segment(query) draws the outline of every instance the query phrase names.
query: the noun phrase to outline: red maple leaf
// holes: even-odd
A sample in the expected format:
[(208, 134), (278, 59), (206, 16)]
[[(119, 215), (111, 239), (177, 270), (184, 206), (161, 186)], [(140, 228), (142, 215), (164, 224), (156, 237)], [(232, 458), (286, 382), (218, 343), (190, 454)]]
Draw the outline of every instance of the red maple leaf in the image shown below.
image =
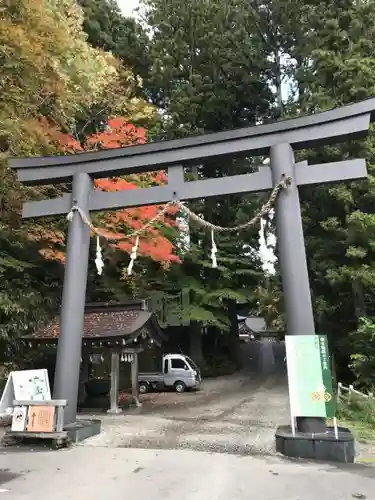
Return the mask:
[[(63, 133), (51, 127), (50, 132), (51, 139), (60, 146), (62, 150), (68, 154), (94, 150), (115, 148), (147, 143), (146, 130), (129, 123), (125, 117), (116, 117), (108, 120), (105, 131), (90, 136), (83, 145), (71, 135)], [(124, 239), (125, 235), (139, 229), (156, 216), (163, 207), (158, 205), (148, 206), (113, 212), (108, 212), (101, 218), (102, 224), (101, 231), (109, 238), (120, 240), (111, 244), (116, 248), (130, 253), (135, 240)], [(159, 229), (153, 227), (140, 236), (140, 242), (138, 251), (139, 255), (149, 256), (154, 260), (163, 263), (180, 262), (179, 258), (175, 253), (175, 248), (172, 242), (165, 237)], [(167, 181), (166, 172), (160, 171), (122, 177), (116, 177), (105, 179), (99, 179), (95, 181), (95, 187), (104, 191), (117, 191), (137, 189), (158, 185), (164, 185)], [(177, 227), (176, 221), (174, 217), (178, 209), (172, 208), (158, 222), (165, 227)], [(57, 251), (55, 257), (62, 261), (62, 253)]]

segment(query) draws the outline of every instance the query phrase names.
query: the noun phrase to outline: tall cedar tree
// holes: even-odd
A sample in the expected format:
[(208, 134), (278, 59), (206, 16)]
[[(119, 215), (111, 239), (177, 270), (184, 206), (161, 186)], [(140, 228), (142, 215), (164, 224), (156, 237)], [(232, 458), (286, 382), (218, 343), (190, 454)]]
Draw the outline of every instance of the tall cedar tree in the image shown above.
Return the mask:
[(123, 16), (116, 1), (114, 0), (78, 0), (79, 5), (81, 6), (84, 12), (84, 22), (83, 27), (88, 36), (88, 42), (93, 46), (111, 52), (121, 60), (125, 65), (133, 70), (135, 74), (141, 77), (147, 76), (151, 63), (149, 52), (149, 41), (147, 35), (140, 24), (134, 19)]
[[(352, 142), (321, 150), (312, 155), (312, 160), (321, 162), (360, 157), (366, 158), (369, 176), (368, 180), (337, 185), (333, 187), (323, 186), (313, 189), (306, 189), (302, 194), (311, 275), (313, 288), (317, 327), (321, 332), (330, 334), (332, 347), (337, 352), (341, 376), (347, 376), (344, 370), (349, 356), (359, 382), (361, 383), (361, 370), (366, 371), (370, 362), (374, 366), (375, 360), (369, 349), (371, 345), (374, 353), (375, 343), (368, 329), (362, 328), (361, 317), (374, 316), (374, 297), (375, 220), (374, 211), (375, 137), (372, 130), (366, 142)], [(305, 48), (310, 46), (310, 52), (305, 54), (305, 68), (300, 77), (305, 91), (299, 103), (302, 110), (313, 112), (352, 103), (375, 95), (374, 73), (375, 63), (375, 1), (345, 1), (318, 3), (310, 7), (308, 36)], [(359, 327), (359, 334), (348, 335)]]
[[(375, 348), (372, 323), (360, 321), (362, 317), (373, 315), (374, 303), (373, 285), (375, 276), (373, 272), (374, 247), (374, 196), (373, 192), (374, 158), (374, 137), (372, 131), (366, 143), (353, 142), (316, 150), (299, 152), (297, 157), (308, 159), (311, 163), (335, 161), (347, 158), (365, 157), (368, 165), (369, 177), (368, 181), (301, 189), (301, 197), (306, 245), (317, 332), (328, 333), (332, 349), (337, 355), (340, 379), (349, 376), (347, 368), (349, 362), (359, 383), (374, 384), (368, 375), (375, 363)], [(283, 104), (283, 113), (291, 116), (317, 112), (358, 101), (375, 95), (373, 80), (374, 55), (374, 25), (375, 2), (345, 0), (338, 2), (322, 2), (311, 0), (298, 5), (298, 12), (287, 2), (262, 2), (263, 8), (268, 8), (268, 26), (272, 26), (272, 19), (281, 19), (278, 30), (270, 29), (274, 42), (280, 43), (279, 47), (287, 64), (281, 68), (281, 75), (289, 79), (289, 94)], [(279, 281), (261, 296), (261, 304), (278, 325), (282, 316), (282, 302), (279, 297)], [(286, 14), (286, 18), (280, 17), (280, 12)], [(277, 82), (277, 73), (272, 80)]]
[[(154, 102), (165, 111), (165, 138), (173, 138), (207, 132), (215, 132), (250, 125), (271, 118), (273, 97), (268, 82), (269, 75), (267, 69), (269, 52), (253, 22), (253, 9), (244, 0), (230, 0), (226, 2), (215, 0), (209, 2), (174, 0), (167, 2), (160, 0), (144, 0), (148, 16), (146, 20), (152, 33), (150, 53), (153, 61), (150, 77), (145, 81)], [(207, 322), (230, 330), (232, 340), (230, 344), (233, 357), (238, 361), (236, 309), (236, 301), (246, 301), (250, 309), (254, 289), (261, 273), (257, 259), (250, 250), (257, 246), (257, 231), (251, 231), (225, 236), (217, 236), (219, 268), (212, 270), (210, 259), (211, 235), (190, 227), (190, 250), (184, 257), (184, 264), (175, 271), (178, 275), (174, 289), (190, 290), (190, 306), (183, 306), (182, 317), (193, 322), (191, 343), (195, 348), (193, 354), (198, 361), (202, 362), (202, 354), (197, 337), (200, 331), (199, 324)], [(233, 195), (224, 199), (207, 199), (191, 205), (194, 210), (213, 223), (229, 227), (248, 220), (261, 204), (257, 196), (240, 196)], [(255, 164), (251, 158), (240, 161), (208, 161), (190, 174), (199, 178), (218, 177), (253, 171)]]

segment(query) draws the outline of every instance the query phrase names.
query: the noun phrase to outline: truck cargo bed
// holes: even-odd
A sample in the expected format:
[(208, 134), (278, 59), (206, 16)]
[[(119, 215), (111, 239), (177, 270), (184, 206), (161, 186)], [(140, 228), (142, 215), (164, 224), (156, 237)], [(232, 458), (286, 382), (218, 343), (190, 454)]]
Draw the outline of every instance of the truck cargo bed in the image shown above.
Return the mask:
[(152, 373), (139, 373), (138, 378), (139, 381), (164, 381), (164, 376), (163, 374), (159, 372), (153, 372), (155, 373), (150, 372)]

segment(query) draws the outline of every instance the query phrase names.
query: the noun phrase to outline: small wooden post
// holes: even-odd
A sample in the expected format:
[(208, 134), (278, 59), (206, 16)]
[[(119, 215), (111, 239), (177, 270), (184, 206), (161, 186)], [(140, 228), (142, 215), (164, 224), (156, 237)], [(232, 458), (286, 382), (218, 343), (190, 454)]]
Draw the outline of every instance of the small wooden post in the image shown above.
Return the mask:
[(56, 432), (61, 432), (63, 431), (64, 421), (64, 412), (65, 406), (57, 406), (56, 426)]
[(353, 386), (354, 385), (349, 385), (348, 397), (348, 401), (350, 402), (352, 398), (352, 394), (354, 389)]
[(139, 400), (139, 393), (138, 372), (139, 372), (138, 365), (138, 353), (134, 353), (133, 356), (133, 360), (131, 364), (131, 374), (132, 392), (132, 396), (133, 402), (137, 407), (141, 407), (141, 402)]
[(89, 370), (90, 360), (89, 353), (87, 349), (83, 348), (82, 351), (82, 360), (80, 374), (80, 381), (78, 398), (78, 402), (82, 404), (85, 402), (86, 396), (85, 384), (89, 378)]
[(110, 400), (110, 408), (106, 413), (114, 414), (118, 414), (122, 412), (121, 408), (118, 407), (119, 389), (119, 351), (112, 351), (111, 358), (111, 377)]

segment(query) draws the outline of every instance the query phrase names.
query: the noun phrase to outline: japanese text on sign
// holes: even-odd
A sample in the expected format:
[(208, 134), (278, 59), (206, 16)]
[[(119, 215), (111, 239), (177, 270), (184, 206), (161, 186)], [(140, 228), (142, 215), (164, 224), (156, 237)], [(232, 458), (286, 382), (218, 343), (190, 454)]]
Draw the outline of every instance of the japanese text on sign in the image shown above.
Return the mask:
[(29, 411), (29, 415), (27, 431), (31, 432), (53, 432), (54, 428), (54, 424), (55, 408), (48, 406), (30, 406)]
[(322, 369), (324, 370), (328, 370), (329, 368), (329, 357), (328, 355), (326, 343), (324, 338), (322, 337), (321, 336), (319, 340), (320, 342), (320, 348), (322, 363)]

